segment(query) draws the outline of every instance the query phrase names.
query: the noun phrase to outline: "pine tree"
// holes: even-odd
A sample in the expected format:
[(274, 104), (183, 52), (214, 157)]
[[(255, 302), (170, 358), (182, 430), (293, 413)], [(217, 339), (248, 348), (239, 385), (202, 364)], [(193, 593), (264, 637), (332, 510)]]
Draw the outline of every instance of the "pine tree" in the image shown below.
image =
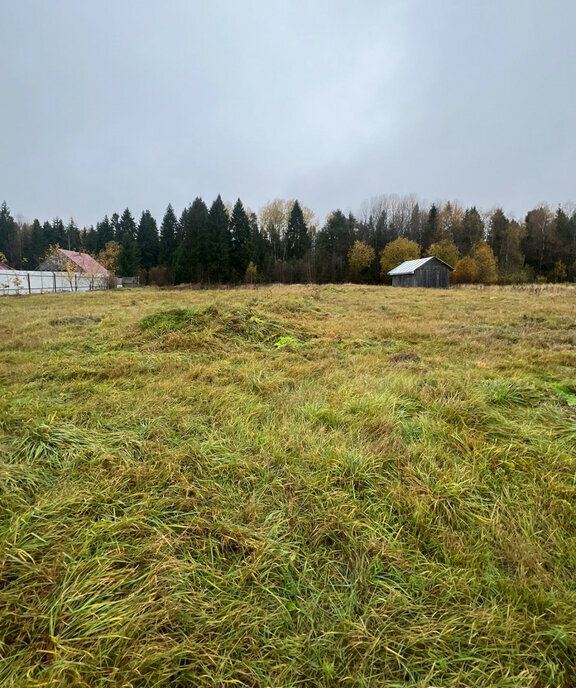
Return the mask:
[(211, 281), (222, 282), (228, 281), (230, 277), (230, 220), (225, 206), (219, 194), (210, 208), (208, 222), (208, 234), (210, 239), (208, 261), (209, 278)]
[(145, 210), (142, 214), (137, 231), (137, 242), (139, 247), (141, 268), (146, 271), (158, 264), (158, 234), (156, 221), (151, 214), (149, 210)]
[(174, 255), (177, 247), (176, 242), (176, 234), (178, 222), (171, 203), (169, 204), (163, 218), (160, 231), (159, 254), (159, 264), (169, 268), (173, 267), (174, 259)]
[(291, 211), (285, 237), (285, 256), (287, 260), (298, 259), (302, 259), (311, 246), (311, 243), (307, 228), (301, 208), (296, 199)]
[(236, 281), (243, 279), (250, 261), (251, 227), (249, 218), (244, 209), (242, 202), (238, 199), (233, 209), (230, 225), (230, 265), (233, 279)]

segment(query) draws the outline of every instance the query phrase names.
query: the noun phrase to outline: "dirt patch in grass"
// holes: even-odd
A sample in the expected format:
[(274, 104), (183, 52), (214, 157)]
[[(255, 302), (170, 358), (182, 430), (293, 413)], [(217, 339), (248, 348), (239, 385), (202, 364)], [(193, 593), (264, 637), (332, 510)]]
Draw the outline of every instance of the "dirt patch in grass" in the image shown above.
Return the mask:
[(81, 317), (70, 317), (55, 319), (50, 321), (49, 324), (52, 326), (83, 325), (99, 323), (103, 319), (100, 317), (89, 316)]
[(401, 352), (391, 355), (389, 360), (394, 364), (398, 364), (415, 362), (419, 362), (420, 358), (418, 354), (414, 352)]

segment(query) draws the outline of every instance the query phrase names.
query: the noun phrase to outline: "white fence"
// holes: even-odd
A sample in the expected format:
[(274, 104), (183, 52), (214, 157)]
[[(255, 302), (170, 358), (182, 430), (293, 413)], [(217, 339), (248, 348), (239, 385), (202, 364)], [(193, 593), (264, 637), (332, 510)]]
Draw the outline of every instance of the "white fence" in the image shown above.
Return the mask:
[(0, 295), (16, 295), (82, 291), (104, 290), (109, 288), (109, 276), (100, 274), (76, 273), (40, 271), (0, 270)]

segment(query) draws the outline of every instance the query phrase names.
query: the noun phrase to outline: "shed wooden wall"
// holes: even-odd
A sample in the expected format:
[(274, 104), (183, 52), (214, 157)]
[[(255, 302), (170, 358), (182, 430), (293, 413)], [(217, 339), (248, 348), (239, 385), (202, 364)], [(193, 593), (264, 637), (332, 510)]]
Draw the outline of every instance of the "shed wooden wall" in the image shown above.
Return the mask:
[(392, 276), (392, 286), (409, 287), (438, 288), (449, 288), (449, 276), (450, 270), (442, 262), (432, 259), (416, 270), (414, 274)]

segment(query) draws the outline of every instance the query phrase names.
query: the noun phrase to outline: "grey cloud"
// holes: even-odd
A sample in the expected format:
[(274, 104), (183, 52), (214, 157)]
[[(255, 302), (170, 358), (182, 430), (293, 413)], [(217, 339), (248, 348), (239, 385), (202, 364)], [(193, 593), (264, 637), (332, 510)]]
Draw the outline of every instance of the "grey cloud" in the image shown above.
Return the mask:
[(381, 193), (415, 193), (426, 199), (453, 198), (487, 207), (497, 204), (518, 215), (543, 199), (555, 204), (575, 196), (571, 176), (576, 146), (572, 132), (576, 51), (572, 37), (576, 8), (572, 2), (511, 0), (505, 3), (444, 1), (366, 2), (204, 2), (133, 0), (99, 2), (2, 0), (2, 65), (4, 105), (0, 110), (0, 130), (3, 139), (0, 190), (13, 212), (44, 219), (59, 215), (87, 225), (127, 205), (136, 213), (147, 207), (159, 217), (169, 201), (179, 210), (198, 194), (210, 202), (219, 192), (229, 201), (239, 196), (253, 209), (276, 197), (298, 197), (322, 217), (334, 207), (356, 210), (365, 198)]

